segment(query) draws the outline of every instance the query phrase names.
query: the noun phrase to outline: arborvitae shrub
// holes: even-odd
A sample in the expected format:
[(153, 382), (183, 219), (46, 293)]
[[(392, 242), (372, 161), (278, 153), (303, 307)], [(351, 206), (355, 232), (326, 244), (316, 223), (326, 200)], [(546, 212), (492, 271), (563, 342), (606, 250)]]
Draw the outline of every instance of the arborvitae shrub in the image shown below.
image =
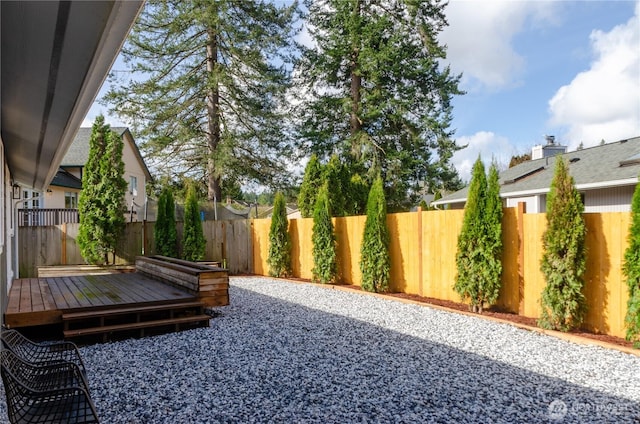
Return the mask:
[(323, 180), (322, 173), (322, 166), (314, 153), (310, 159), (306, 167), (298, 198), (298, 207), (303, 218), (312, 217), (314, 210), (316, 199)]
[(631, 223), (628, 236), (628, 246), (625, 252), (624, 258), (623, 271), (627, 281), (628, 291), (627, 313), (625, 318), (626, 330), (626, 339), (633, 342), (636, 348), (640, 348), (640, 184), (637, 184), (634, 192), (631, 209)]
[(103, 212), (103, 199), (100, 192), (101, 177), (100, 172), (100, 159), (105, 156), (107, 138), (110, 131), (109, 125), (104, 124), (104, 116), (98, 116), (93, 124), (89, 144), (89, 155), (83, 171), (82, 180), (82, 190), (79, 196), (78, 206), (79, 212), (79, 227), (78, 242), (81, 254), (86, 262), (96, 264), (103, 263), (105, 252), (100, 237), (105, 216)]
[(347, 215), (346, 208), (346, 200), (345, 195), (349, 188), (350, 183), (349, 172), (341, 163), (339, 157), (336, 155), (332, 155), (328, 163), (323, 169), (323, 181), (327, 183), (329, 188), (328, 195), (330, 208), (332, 216), (343, 216)]
[(585, 244), (586, 228), (582, 214), (584, 207), (579, 193), (575, 188), (573, 179), (569, 174), (566, 162), (559, 155), (556, 159), (555, 172), (547, 202), (546, 214), (547, 228), (543, 236), (544, 253), (541, 263), (541, 270), (545, 277), (546, 283), (541, 300), (542, 309), (539, 325), (545, 328), (566, 331), (579, 326), (583, 321), (586, 311), (586, 301), (583, 292), (584, 282), (582, 277), (585, 271), (586, 253)]
[(175, 201), (170, 187), (165, 187), (161, 193), (158, 202), (158, 213), (156, 223), (154, 229), (155, 249), (158, 254), (171, 257), (178, 257), (177, 246), (177, 234), (175, 214)]
[(271, 219), (271, 223), (269, 235), (269, 249), (267, 261), (269, 268), (269, 275), (276, 277), (285, 277), (291, 275), (291, 245), (290, 236), (288, 230), (288, 221), (286, 213), (286, 207), (284, 195), (279, 191), (275, 197), (273, 213)]
[(183, 240), (183, 259), (193, 261), (203, 260), (206, 247), (199, 210), (198, 200), (196, 191), (194, 187), (190, 186), (187, 192), (187, 196), (185, 202)]
[(337, 265), (336, 244), (328, 196), (328, 185), (325, 183), (318, 193), (314, 210), (312, 234), (313, 256), (314, 265), (312, 271), (312, 278), (314, 282), (327, 283), (331, 283), (335, 282), (337, 274)]
[(368, 198), (368, 194), (370, 190), (366, 182), (359, 173), (350, 176), (347, 193), (345, 199), (346, 215), (362, 215), (366, 213), (366, 207)]
[(381, 177), (377, 177), (372, 186), (369, 195), (366, 209), (367, 213), (361, 249), (361, 254), (360, 267), (362, 274), (362, 289), (375, 292), (385, 292), (389, 291), (390, 275), (389, 234), (386, 222), (387, 215), (386, 202), (383, 184)]
[(502, 283), (501, 281), (502, 269), (502, 219), (503, 213), (500, 195), (499, 174), (495, 163), (490, 167), (487, 188), (485, 206), (485, 210), (483, 214), (485, 229), (485, 262), (484, 264), (486, 268), (485, 279), (479, 281), (480, 286), (478, 300), (478, 306), (481, 313), (484, 305), (492, 305), (497, 301)]
[(467, 200), (464, 210), (463, 226), (458, 237), (458, 244), (456, 258), (457, 269), (458, 273), (454, 286), (455, 291), (459, 294), (464, 301), (470, 301), (470, 309), (475, 312), (481, 311), (482, 306), (479, 301), (481, 295), (479, 282), (484, 281), (487, 276), (487, 268), (485, 264), (486, 246), (485, 247), (486, 229), (483, 217), (486, 201), (487, 185), (484, 166), (479, 156), (474, 165)]
[(115, 250), (125, 225), (125, 211), (124, 198), (127, 184), (123, 177), (124, 171), (124, 164), (122, 158), (123, 142), (120, 136), (111, 131), (110, 126), (104, 122), (104, 116), (98, 116), (93, 124), (90, 142), (90, 151), (83, 175), (83, 189), (80, 194), (78, 204), (80, 219), (78, 241), (82, 256), (87, 262), (97, 264), (109, 263), (108, 253), (112, 253), (115, 263)]

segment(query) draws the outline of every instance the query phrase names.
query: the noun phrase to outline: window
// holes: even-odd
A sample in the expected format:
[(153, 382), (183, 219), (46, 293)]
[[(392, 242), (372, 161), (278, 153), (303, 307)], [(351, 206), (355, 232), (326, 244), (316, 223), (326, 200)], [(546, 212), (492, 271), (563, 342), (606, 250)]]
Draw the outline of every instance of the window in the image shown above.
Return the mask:
[(78, 205), (78, 193), (76, 192), (65, 192), (65, 208), (68, 209), (77, 209)]
[(137, 196), (137, 177), (135, 176), (130, 176), (130, 180), (129, 191), (133, 196)]
[(40, 198), (40, 193), (36, 191), (25, 189), (23, 192), (23, 199), (27, 199), (23, 204), (23, 209), (37, 209), (41, 207), (39, 196)]

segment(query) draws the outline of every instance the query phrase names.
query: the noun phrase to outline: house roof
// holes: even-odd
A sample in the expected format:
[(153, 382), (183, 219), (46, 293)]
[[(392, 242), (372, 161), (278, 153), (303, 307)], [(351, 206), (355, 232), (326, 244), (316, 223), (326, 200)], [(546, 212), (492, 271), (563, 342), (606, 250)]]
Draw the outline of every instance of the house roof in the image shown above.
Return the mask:
[(63, 187), (67, 188), (78, 189), (78, 190), (82, 189), (82, 181), (78, 178), (67, 171), (61, 168), (60, 168), (54, 177), (50, 185), (51, 186)]
[[(61, 166), (66, 167), (84, 167), (89, 157), (90, 143), (90, 139), (92, 132), (92, 127), (82, 127), (79, 128), (73, 141), (62, 161)], [(111, 130), (115, 132), (126, 140), (125, 134), (130, 134), (132, 142), (130, 144), (146, 176), (147, 180), (151, 180), (151, 176), (148, 169), (132, 136), (127, 127), (111, 127)]]
[[(576, 188), (583, 191), (591, 189), (633, 185), (637, 184), (640, 171), (640, 136), (629, 139), (574, 151), (551, 157), (528, 161), (508, 169), (500, 173), (501, 198), (516, 197), (548, 193), (554, 174), (556, 158), (560, 155), (568, 162), (570, 175), (574, 178)], [(435, 205), (466, 202), (468, 191), (468, 186), (433, 203)]]

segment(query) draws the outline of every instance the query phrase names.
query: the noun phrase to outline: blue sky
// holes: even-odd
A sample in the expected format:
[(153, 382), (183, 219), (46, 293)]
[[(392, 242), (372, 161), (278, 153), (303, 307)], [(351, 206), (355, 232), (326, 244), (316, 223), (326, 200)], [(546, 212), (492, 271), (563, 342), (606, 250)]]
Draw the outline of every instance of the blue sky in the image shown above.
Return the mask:
[[(494, 157), (500, 165), (507, 166), (511, 155), (529, 152), (534, 145), (544, 143), (544, 135), (556, 135), (556, 141), (574, 150), (581, 142), (587, 147), (598, 144), (602, 139), (609, 142), (640, 135), (640, 1), (577, 1), (451, 0), (446, 10), (449, 25), (441, 35), (441, 41), (448, 46), (447, 62), (455, 72), (463, 74), (461, 87), (468, 93), (455, 98), (452, 127), (459, 144), (469, 146), (454, 155), (453, 162), (464, 180), (468, 180), (473, 163), (480, 154), (487, 164)], [(118, 119), (109, 116), (105, 107), (95, 103), (82, 126), (90, 126), (96, 115), (103, 113), (111, 125), (124, 125)], [(118, 60), (113, 69), (124, 69)]]
[(455, 99), (452, 125), (457, 141), (469, 146), (454, 155), (453, 162), (464, 180), (468, 180), (473, 163), (480, 153), (486, 164), (494, 158), (505, 167), (512, 155), (529, 152), (534, 145), (544, 143), (544, 135), (556, 135), (556, 141), (574, 151), (581, 142), (587, 147), (598, 144), (602, 139), (609, 142), (640, 135), (640, 1), (564, 1), (542, 2), (518, 1), (459, 1), (453, 0), (447, 10), (449, 25), (440, 38), (448, 45), (448, 61), (454, 71), (463, 73), (462, 88), (468, 93)]

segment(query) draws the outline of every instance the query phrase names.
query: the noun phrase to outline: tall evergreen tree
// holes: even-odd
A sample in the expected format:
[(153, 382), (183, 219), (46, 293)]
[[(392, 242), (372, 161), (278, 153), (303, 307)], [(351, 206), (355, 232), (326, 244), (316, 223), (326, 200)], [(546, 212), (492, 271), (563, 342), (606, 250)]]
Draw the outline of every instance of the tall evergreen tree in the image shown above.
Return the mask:
[(293, 42), (292, 22), (297, 12), (297, 4), (279, 6), (271, 1), (201, 0), (148, 0), (122, 51), (125, 61), (129, 66), (130, 78), (111, 76), (112, 88), (103, 100), (117, 114), (130, 122), (142, 143), (141, 147), (147, 157), (173, 174), (184, 174), (207, 182), (209, 200), (222, 200), (222, 184), (225, 179), (231, 183), (250, 180), (270, 185), (287, 174), (283, 158), (289, 157), (287, 135), (282, 124), (284, 117), (282, 106), (283, 96), (289, 84), (290, 48)]
[(162, 190), (158, 202), (158, 213), (156, 223), (154, 229), (155, 247), (158, 254), (171, 257), (178, 257), (177, 244), (177, 234), (175, 212), (175, 202), (172, 191), (167, 185)]
[(312, 154), (305, 168), (305, 171), (298, 198), (298, 207), (303, 218), (307, 218), (312, 217), (318, 192), (322, 184), (323, 179), (322, 174), (323, 168), (316, 154)]
[(318, 194), (314, 210), (312, 233), (312, 250), (314, 265), (312, 271), (312, 278), (314, 282), (327, 283), (331, 283), (335, 282), (337, 275), (337, 264), (336, 243), (333, 224), (331, 218), (332, 214), (330, 208), (329, 196), (328, 193), (329, 189), (326, 183), (322, 185)]
[(79, 195), (78, 205), (79, 215), (79, 227), (78, 242), (82, 256), (87, 262), (95, 264), (102, 263), (106, 254), (102, 241), (104, 213), (103, 201), (101, 193), (101, 187), (102, 177), (100, 171), (100, 161), (106, 154), (106, 145), (110, 130), (109, 126), (104, 122), (104, 118), (101, 114), (94, 122), (89, 142), (89, 155), (83, 171), (82, 180), (82, 190)]
[(484, 305), (492, 305), (497, 301), (502, 283), (501, 279), (502, 271), (502, 252), (503, 248), (502, 239), (502, 222), (503, 212), (502, 201), (500, 197), (499, 173), (494, 160), (489, 170), (489, 175), (487, 181), (487, 186), (485, 206), (483, 213), (485, 228), (485, 264), (486, 268), (485, 279), (479, 281), (480, 286), (478, 300), (479, 311), (482, 312)]
[[(122, 137), (111, 130), (107, 139), (105, 155), (100, 162), (100, 167), (102, 176), (103, 204), (106, 217), (104, 233), (104, 242), (107, 250), (113, 254), (113, 263), (115, 263), (115, 252), (116, 246), (122, 235), (126, 224), (125, 214), (126, 210), (125, 197), (128, 185), (124, 178), (125, 168), (123, 157), (123, 153), (124, 143)], [(105, 258), (107, 263), (109, 259)]]
[(346, 197), (350, 183), (349, 172), (341, 163), (337, 155), (332, 155), (329, 161), (323, 168), (323, 181), (327, 183), (330, 188), (328, 193), (329, 197), (330, 208), (333, 216), (343, 216), (347, 215), (346, 206), (347, 202)]
[(586, 251), (585, 247), (586, 227), (583, 217), (584, 205), (571, 177), (566, 163), (561, 156), (557, 156), (555, 171), (546, 205), (547, 228), (543, 236), (544, 253), (541, 263), (541, 270), (547, 282), (541, 297), (542, 310), (539, 324), (545, 328), (567, 331), (580, 325), (586, 312), (586, 300), (583, 292), (584, 284), (583, 276), (586, 266)]
[(350, 176), (348, 188), (345, 198), (346, 215), (350, 216), (353, 215), (362, 215), (366, 213), (366, 208), (370, 189), (365, 180), (360, 174), (354, 174)]
[(198, 200), (195, 188), (191, 185), (188, 190), (185, 203), (183, 235), (183, 259), (191, 261), (198, 261), (204, 258), (206, 246), (199, 210)]
[(78, 205), (80, 221), (78, 240), (82, 256), (87, 262), (97, 264), (109, 263), (108, 253), (112, 253), (115, 263), (115, 249), (119, 238), (124, 228), (125, 220), (125, 213), (124, 197), (126, 190), (126, 182), (123, 178), (124, 170), (124, 164), (122, 158), (123, 143), (121, 138), (111, 130), (109, 125), (104, 122), (104, 117), (100, 115), (96, 119), (93, 125), (89, 143), (90, 147), (88, 159), (84, 169), (82, 182), (83, 188), (80, 193)]
[(269, 275), (276, 277), (285, 277), (291, 275), (291, 243), (288, 228), (289, 224), (286, 212), (286, 205), (284, 195), (280, 192), (276, 193), (272, 216), (269, 237), (269, 248), (267, 262), (269, 269)]
[(379, 177), (374, 181), (369, 194), (367, 205), (367, 215), (361, 248), (361, 255), (360, 266), (362, 274), (362, 287), (364, 290), (377, 292), (385, 292), (389, 291), (390, 275), (389, 234), (386, 222), (387, 216), (386, 204), (382, 179)]
[(624, 258), (623, 271), (627, 281), (628, 291), (628, 295), (627, 310), (625, 319), (626, 329), (626, 339), (633, 342), (635, 347), (640, 347), (640, 184), (637, 184), (633, 196), (631, 208), (631, 223), (628, 236), (628, 246), (625, 252)]
[(403, 209), (416, 203), (420, 183), (452, 189), (460, 188), (461, 182), (450, 162), (453, 152), (459, 149), (452, 137), (454, 132), (449, 129), (452, 109), (451, 100), (454, 95), (462, 94), (458, 87), (460, 77), (452, 75), (448, 67), (442, 68), (441, 63), (446, 58), (445, 47), (438, 41), (438, 34), (447, 24), (444, 12), (444, 4), (435, 0), (402, 0), (391, 2), (384, 0), (337, 0), (315, 1), (307, 0), (309, 31), (316, 46), (305, 50), (296, 70), (297, 80), (305, 97), (301, 103), (299, 130), (302, 151), (311, 151), (323, 157), (337, 153), (353, 174), (362, 174), (370, 182), (380, 173), (385, 181), (386, 198), (392, 210)]
[(487, 184), (484, 165), (479, 156), (473, 167), (471, 180), (464, 212), (463, 225), (458, 238), (456, 261), (458, 274), (453, 287), (463, 300), (470, 300), (470, 309), (474, 312), (480, 312), (482, 307), (479, 301), (480, 295), (480, 287), (479, 282), (486, 279), (487, 270), (484, 262), (486, 253), (485, 241), (486, 237), (486, 228), (483, 217), (486, 203)]

